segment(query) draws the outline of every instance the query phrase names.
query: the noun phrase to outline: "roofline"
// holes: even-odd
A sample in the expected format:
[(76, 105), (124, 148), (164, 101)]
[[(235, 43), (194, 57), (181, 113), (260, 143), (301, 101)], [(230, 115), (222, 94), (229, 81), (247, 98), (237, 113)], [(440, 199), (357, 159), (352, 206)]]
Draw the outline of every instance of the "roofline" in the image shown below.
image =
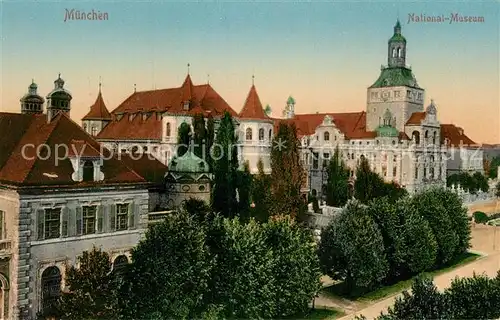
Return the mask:
[(84, 186), (80, 185), (77, 181), (75, 184), (64, 185), (58, 184), (51, 185), (47, 184), (42, 184), (38, 185), (34, 184), (26, 184), (23, 182), (20, 183), (8, 181), (0, 181), (0, 189), (11, 189), (21, 191), (38, 190), (42, 191), (59, 192), (66, 192), (69, 190), (72, 192), (77, 192), (81, 190), (89, 190), (89, 189), (93, 192), (99, 192), (106, 188), (109, 189), (115, 189), (124, 188), (128, 187), (134, 189), (139, 189), (142, 187), (148, 188), (156, 185), (156, 183), (151, 182), (147, 181), (129, 182), (106, 183), (92, 184)]

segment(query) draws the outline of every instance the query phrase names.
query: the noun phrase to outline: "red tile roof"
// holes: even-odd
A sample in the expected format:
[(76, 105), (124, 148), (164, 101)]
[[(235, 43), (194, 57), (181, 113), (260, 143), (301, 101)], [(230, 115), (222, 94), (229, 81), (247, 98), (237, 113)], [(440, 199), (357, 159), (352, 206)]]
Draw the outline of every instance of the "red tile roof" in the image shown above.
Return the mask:
[(247, 97), (244, 105), (238, 116), (239, 118), (244, 119), (271, 120), (265, 113), (262, 106), (261, 102), (254, 85), (252, 85)]
[[(0, 113), (0, 171), (0, 182), (11, 185), (30, 186), (84, 186), (138, 183), (146, 183), (145, 179), (107, 150), (101, 149), (100, 144), (89, 135), (77, 124), (70, 119), (63, 113), (59, 114), (48, 124), (46, 114), (36, 114), (32, 115), (8, 113)], [(104, 159), (102, 169), (104, 180), (99, 182), (74, 182), (71, 177), (74, 171), (71, 162), (65, 153), (74, 154), (73, 146), (78, 153), (83, 151), (83, 155), (93, 157), (102, 154)], [(36, 156), (36, 149), (44, 144), (49, 147), (39, 149), (47, 152), (38, 152), (40, 156)], [(63, 159), (56, 160), (57, 155)]]
[(134, 114), (130, 113), (123, 115), (120, 120), (116, 119), (107, 124), (107, 126), (97, 135), (97, 139), (102, 140), (110, 139), (111, 140), (117, 139), (122, 140), (161, 140), (162, 126), (161, 118), (157, 117), (155, 113), (151, 113), (146, 119), (143, 119), (143, 114), (139, 113)]
[(474, 147), (479, 146), (475, 142), (465, 135), (463, 129), (452, 124), (441, 124), (441, 144), (446, 142), (450, 146), (469, 146)]
[(97, 98), (94, 104), (90, 107), (90, 111), (84, 116), (82, 120), (111, 120), (111, 115), (105, 105), (104, 101), (102, 97), (101, 91), (99, 91)]
[(361, 139), (374, 138), (377, 134), (374, 132), (366, 132), (366, 114), (363, 110), (362, 112), (344, 113), (327, 113), (305, 114), (298, 114), (292, 119), (274, 119), (276, 128), (280, 121), (291, 122), (295, 123), (299, 136), (307, 135), (311, 135), (315, 133), (315, 129), (320, 125), (321, 125), (326, 115), (328, 115), (332, 118), (335, 125), (348, 139)]
[(129, 167), (146, 179), (147, 181), (155, 183), (162, 183), (166, 174), (168, 170), (167, 166), (161, 162), (155, 159), (152, 155), (143, 153), (141, 154), (136, 154), (132, 155), (124, 154), (120, 154), (121, 158), (126, 164)]
[(426, 112), (414, 112), (410, 117), (406, 123), (406, 125), (420, 125), (422, 121), (423, 120), (424, 120), (426, 116)]
[[(96, 138), (101, 139), (126, 140), (160, 140), (162, 131), (161, 123), (161, 119), (157, 119), (154, 113), (159, 112), (177, 115), (194, 115), (200, 113), (209, 116), (217, 117), (221, 116), (227, 111), (233, 116), (238, 115), (227, 103), (209, 84), (199, 85), (193, 85), (191, 78), (189, 74), (181, 87), (138, 92), (135, 92), (112, 111), (113, 119), (99, 134)], [(141, 113), (153, 113), (153, 116), (149, 115), (146, 120), (142, 120)], [(184, 103), (188, 101), (190, 105), (189, 111), (184, 109)], [(127, 119), (130, 114), (136, 114), (131, 122)], [(121, 114), (125, 114), (120, 120), (117, 116)]]

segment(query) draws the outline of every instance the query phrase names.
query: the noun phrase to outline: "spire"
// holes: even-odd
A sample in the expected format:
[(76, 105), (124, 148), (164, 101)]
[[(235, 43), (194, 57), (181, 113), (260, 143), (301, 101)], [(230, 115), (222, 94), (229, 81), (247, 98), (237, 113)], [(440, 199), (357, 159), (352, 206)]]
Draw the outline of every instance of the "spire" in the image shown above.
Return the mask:
[(136, 91), (136, 84), (134, 82), (134, 94)]
[(254, 83), (252, 81), (252, 85), (249, 92), (244, 105), (238, 116), (239, 118), (248, 119), (270, 119), (265, 113), (262, 106), (261, 102), (256, 90)]
[(252, 75), (252, 86), (254, 86), (255, 76), (256, 75)]
[(106, 106), (102, 96), (101, 87), (101, 83), (99, 83), (99, 90), (98, 95), (94, 103), (90, 108), (90, 111), (84, 116), (82, 120), (111, 120), (111, 116)]
[(210, 84), (210, 74), (207, 74), (207, 84)]
[(64, 85), (65, 82), (64, 81), (61, 77), (61, 73), (59, 73), (58, 76), (58, 78), (54, 81), (55, 89), (62, 89)]
[(190, 72), (190, 63), (188, 63), (187, 66), (187, 73), (189, 76)]
[(401, 25), (398, 17), (395, 27), (394, 25), (394, 34), (401, 34)]
[(101, 81), (101, 77), (99, 77), (99, 94), (101, 94), (101, 88), (102, 84)]
[(189, 73), (188, 73), (183, 83), (181, 88), (182, 90), (182, 98), (183, 102), (184, 102), (192, 100), (193, 88), (193, 84)]

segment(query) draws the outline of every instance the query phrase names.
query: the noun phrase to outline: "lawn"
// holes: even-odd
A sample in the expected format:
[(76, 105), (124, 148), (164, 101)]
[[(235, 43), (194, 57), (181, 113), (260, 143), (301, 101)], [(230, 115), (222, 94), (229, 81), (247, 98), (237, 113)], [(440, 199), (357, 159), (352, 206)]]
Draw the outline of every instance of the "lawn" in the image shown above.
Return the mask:
[(310, 309), (308, 313), (299, 315), (295, 315), (287, 318), (288, 319), (303, 320), (301, 319), (320, 320), (332, 320), (337, 319), (345, 315), (344, 313), (338, 310), (331, 308), (322, 308), (320, 309), (316, 308), (314, 309)]
[[(344, 298), (356, 301), (375, 301), (392, 295), (398, 293), (411, 287), (414, 278), (403, 280), (393, 284), (385, 286), (364, 294), (349, 294), (342, 282), (324, 288), (323, 293), (331, 296)], [(433, 271), (424, 273), (430, 277), (434, 277), (471, 262), (479, 258), (480, 255), (468, 252), (458, 257), (447, 266)]]

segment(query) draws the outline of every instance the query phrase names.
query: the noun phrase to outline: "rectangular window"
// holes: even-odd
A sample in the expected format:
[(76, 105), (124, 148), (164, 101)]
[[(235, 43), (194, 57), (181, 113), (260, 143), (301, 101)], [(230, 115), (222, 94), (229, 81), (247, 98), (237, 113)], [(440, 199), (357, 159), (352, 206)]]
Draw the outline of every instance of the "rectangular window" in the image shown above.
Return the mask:
[(58, 238), (60, 237), (61, 217), (61, 208), (55, 208), (53, 209), (45, 209), (44, 222), (44, 239), (49, 239)]
[(97, 207), (95, 206), (85, 206), (87, 207), (83, 207), (83, 215), (82, 224), (83, 222), (82, 230), (84, 235), (90, 234), (94, 234), (96, 230), (95, 225), (96, 227), (96, 217)]
[(402, 92), (398, 91), (394, 91), (394, 94), (395, 98), (400, 98), (400, 93)]
[(411, 90), (407, 90), (407, 97), (410, 101), (412, 98), (412, 91)]
[(117, 204), (116, 207), (116, 229), (117, 231), (122, 230), (126, 230), (128, 229), (129, 209), (129, 204)]
[(318, 169), (319, 165), (318, 159), (319, 155), (318, 153), (313, 153), (313, 169)]
[(397, 168), (395, 167), (393, 167), (393, 176), (396, 177), (397, 173)]

